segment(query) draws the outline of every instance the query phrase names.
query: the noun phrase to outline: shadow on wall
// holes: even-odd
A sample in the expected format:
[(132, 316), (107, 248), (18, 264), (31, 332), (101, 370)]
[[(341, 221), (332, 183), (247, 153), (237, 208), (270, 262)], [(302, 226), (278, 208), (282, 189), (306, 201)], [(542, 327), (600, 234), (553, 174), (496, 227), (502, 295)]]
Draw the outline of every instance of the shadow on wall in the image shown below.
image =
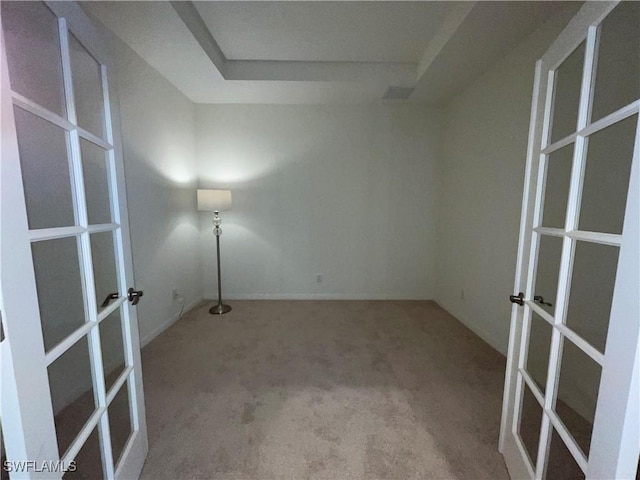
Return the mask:
[[(199, 286), (201, 275), (197, 256), (184, 255), (185, 250), (198, 249), (199, 220), (195, 210), (195, 185), (170, 183), (158, 194), (140, 195), (138, 207), (134, 213), (130, 208), (132, 246), (136, 287), (145, 291), (145, 300), (137, 306), (142, 340), (155, 331), (157, 327), (180, 311), (181, 306), (176, 303), (170, 294), (173, 289), (178, 288), (181, 294), (186, 294), (184, 301), (187, 305), (194, 301), (201, 291)], [(168, 184), (166, 177), (159, 177), (153, 181)]]

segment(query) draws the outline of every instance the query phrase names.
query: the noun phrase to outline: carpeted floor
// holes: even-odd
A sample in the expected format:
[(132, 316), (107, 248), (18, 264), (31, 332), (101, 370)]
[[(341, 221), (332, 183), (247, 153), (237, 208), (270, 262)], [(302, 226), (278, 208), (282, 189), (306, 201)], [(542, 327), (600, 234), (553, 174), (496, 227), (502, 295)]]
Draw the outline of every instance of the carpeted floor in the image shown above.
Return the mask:
[(143, 367), (150, 450), (142, 475), (143, 479), (371, 479), (446, 478), (489, 479), (509, 478), (503, 461), (497, 449), (505, 359), (433, 302), (401, 301), (233, 301), (233, 311), (223, 316), (209, 316), (207, 303), (192, 311), (143, 349)]

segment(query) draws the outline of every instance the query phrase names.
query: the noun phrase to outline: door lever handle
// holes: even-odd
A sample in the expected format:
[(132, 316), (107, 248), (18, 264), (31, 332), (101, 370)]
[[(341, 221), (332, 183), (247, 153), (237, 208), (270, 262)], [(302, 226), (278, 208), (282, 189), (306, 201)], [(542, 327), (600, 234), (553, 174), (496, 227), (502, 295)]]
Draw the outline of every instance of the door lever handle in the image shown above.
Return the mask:
[(535, 295), (533, 301), (542, 305), (551, 306), (549, 307), (553, 306), (552, 303), (546, 302), (545, 303), (543, 296), (537, 295)]
[(127, 294), (128, 299), (132, 304), (133, 305), (137, 305), (140, 299), (144, 294), (142, 290), (137, 291), (132, 288), (129, 288), (128, 291), (128, 296)]
[(118, 292), (114, 292), (108, 294), (102, 304), (101, 303), (101, 308), (104, 308), (108, 306), (111, 300), (117, 299), (119, 296)]
[(519, 292), (519, 294), (517, 295), (510, 295), (509, 298), (511, 303), (514, 303), (519, 305), (522, 306), (524, 305), (524, 296), (523, 292)]

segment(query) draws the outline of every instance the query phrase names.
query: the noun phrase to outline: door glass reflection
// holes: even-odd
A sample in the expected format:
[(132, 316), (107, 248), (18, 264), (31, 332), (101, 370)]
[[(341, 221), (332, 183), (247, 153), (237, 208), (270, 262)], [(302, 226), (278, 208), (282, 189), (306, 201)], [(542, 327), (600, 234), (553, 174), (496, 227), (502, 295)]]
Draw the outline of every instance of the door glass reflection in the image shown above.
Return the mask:
[(559, 228), (564, 229), (566, 221), (566, 215), (573, 158), (574, 145), (571, 144), (548, 155), (547, 160), (543, 215), (541, 225), (545, 227)]
[(100, 147), (88, 141), (81, 139), (80, 144), (83, 172), (88, 218), (89, 224), (98, 224), (111, 223), (112, 221), (109, 188), (109, 175), (108, 160), (106, 151)]
[(633, 156), (638, 115), (636, 114), (588, 137), (587, 152), (579, 222), (579, 230), (619, 234), (622, 233), (629, 181), (631, 177), (631, 164)]
[(29, 1), (2, 1), (2, 23), (12, 90), (35, 102), (45, 108), (61, 116), (66, 116), (63, 86), (62, 66), (57, 17), (51, 12), (43, 2)]
[(84, 309), (84, 299), (79, 260), (79, 243), (77, 237), (67, 237), (58, 239), (34, 242), (31, 245), (38, 300), (45, 350), (48, 351), (84, 324), (86, 319)]
[(126, 381), (109, 406), (108, 411), (114, 461), (117, 465), (132, 431), (131, 424), (131, 418), (129, 404), (129, 393), (128, 384)]
[(585, 242), (577, 242), (575, 251), (566, 325), (603, 353), (605, 348), (617, 269), (619, 251), (619, 247)]
[(562, 250), (563, 239), (559, 237), (554, 237), (542, 235), (540, 237), (538, 258), (535, 283), (534, 296), (541, 300), (537, 301), (538, 305), (552, 316), (555, 312), (556, 299), (558, 284), (558, 279)]
[(623, 1), (607, 16), (601, 25), (600, 32), (593, 103), (592, 120), (597, 120), (640, 98), (640, 82), (638, 78), (640, 70), (640, 2), (630, 1)]
[(584, 453), (588, 456), (601, 376), (601, 367), (578, 347), (565, 337), (563, 341), (563, 348), (558, 385), (558, 395), (555, 410), (559, 417)]
[(547, 465), (546, 480), (584, 480), (585, 476), (581, 469), (557, 432), (552, 427), (550, 447)]
[(85, 336), (54, 361), (48, 368), (48, 375), (58, 446), (61, 456), (66, 451), (94, 411), (97, 403), (93, 387), (93, 382), (89, 355), (88, 338)]
[(577, 131), (578, 108), (579, 104), (585, 51), (585, 42), (582, 42), (562, 63), (556, 71), (555, 78), (554, 102), (551, 135), (551, 144)]
[(31, 229), (38, 229), (71, 226), (76, 224), (73, 203), (70, 168), (67, 146), (67, 135), (63, 129), (16, 106), (14, 111), (20, 160), (29, 227)]
[(69, 34), (69, 45), (77, 121), (80, 127), (102, 138), (104, 137), (105, 129), (104, 106), (102, 87), (101, 67), (74, 35)]
[(102, 461), (101, 449), (99, 437), (97, 429), (94, 429), (83, 446), (80, 450), (75, 459), (75, 468), (66, 472), (62, 477), (66, 480), (100, 480), (105, 478)]
[(534, 312), (531, 315), (529, 341), (525, 368), (527, 372), (536, 383), (544, 394), (546, 386), (550, 351), (553, 328), (548, 322)]
[(98, 311), (108, 307), (110, 302), (107, 302), (108, 297), (113, 294), (119, 295), (113, 235), (112, 231), (90, 234), (92, 260), (94, 272), (94, 278)]
[(125, 370), (125, 357), (123, 335), (123, 328), (121, 316), (121, 308), (118, 308), (106, 318), (101, 321), (99, 326), (100, 334), (101, 348), (103, 359), (104, 376), (107, 392), (111, 387), (120, 375)]
[(520, 414), (519, 429), (519, 433), (526, 450), (529, 456), (534, 472), (536, 464), (542, 418), (543, 413), (542, 408), (531, 391), (524, 382), (523, 389), (523, 395), (522, 406)]

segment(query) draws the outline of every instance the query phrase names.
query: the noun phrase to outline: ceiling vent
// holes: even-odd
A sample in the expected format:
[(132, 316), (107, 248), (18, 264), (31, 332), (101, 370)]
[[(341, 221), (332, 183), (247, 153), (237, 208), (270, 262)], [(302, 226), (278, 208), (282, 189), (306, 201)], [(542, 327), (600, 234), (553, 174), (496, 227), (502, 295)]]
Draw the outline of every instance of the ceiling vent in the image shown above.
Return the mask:
[(404, 100), (408, 99), (411, 94), (414, 90), (414, 87), (410, 87), (390, 86), (387, 90), (382, 98), (386, 100)]

